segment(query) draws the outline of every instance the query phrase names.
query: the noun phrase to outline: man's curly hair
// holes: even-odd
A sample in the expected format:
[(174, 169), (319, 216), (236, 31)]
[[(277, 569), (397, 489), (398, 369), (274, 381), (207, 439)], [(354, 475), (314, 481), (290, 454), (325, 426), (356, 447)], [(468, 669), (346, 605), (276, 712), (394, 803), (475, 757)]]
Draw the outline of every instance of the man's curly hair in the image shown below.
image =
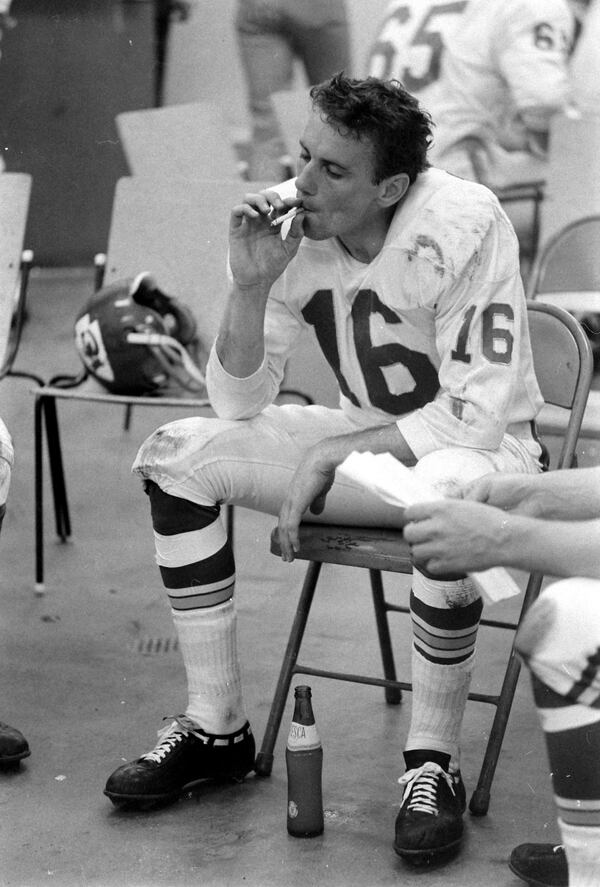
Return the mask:
[(349, 135), (359, 140), (369, 140), (373, 147), (375, 156), (374, 171), (376, 184), (389, 176), (399, 173), (406, 173), (412, 185), (419, 173), (429, 167), (427, 153), (432, 141), (432, 122), (429, 115), (398, 81), (386, 80), (370, 77), (361, 80), (347, 77), (343, 72), (335, 75), (329, 80), (314, 86), (310, 89), (310, 96), (314, 107), (328, 124), (334, 127), (343, 135)]

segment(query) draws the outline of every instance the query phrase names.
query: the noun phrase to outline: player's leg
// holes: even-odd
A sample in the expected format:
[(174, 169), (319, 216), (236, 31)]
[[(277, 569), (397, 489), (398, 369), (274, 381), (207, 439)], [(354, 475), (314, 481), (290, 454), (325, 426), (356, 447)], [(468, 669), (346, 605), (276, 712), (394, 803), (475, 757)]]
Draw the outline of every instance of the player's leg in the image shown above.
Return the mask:
[[(30, 754), (28, 743), (24, 736), (17, 730), (0, 721), (0, 767), (14, 764)], [(8, 495), (14, 456), (11, 438), (4, 422), (0, 419), (0, 530), (6, 511), (6, 502)]]
[(591, 579), (567, 579), (545, 589), (525, 617), (516, 639), (517, 649), (532, 672), (534, 699), (545, 736), (563, 851), (550, 845), (528, 844), (514, 848), (510, 864), (512, 870), (524, 880), (551, 885), (567, 884), (571, 887), (594, 887), (600, 879), (600, 717), (600, 581)]
[[(254, 746), (243, 706), (240, 671), (236, 646), (236, 619), (234, 602), (235, 564), (231, 547), (220, 518), (218, 503), (228, 502), (277, 515), (294, 470), (306, 448), (324, 437), (352, 430), (340, 410), (290, 405), (270, 408), (254, 419), (239, 422), (197, 418), (180, 420), (157, 430), (140, 449), (134, 468), (143, 478), (150, 500), (157, 560), (171, 606), (188, 681), (188, 705), (183, 716), (168, 726), (157, 747), (149, 754), (118, 769), (109, 779), (105, 791), (114, 803), (143, 806), (176, 798), (183, 788), (206, 776), (242, 776), (253, 767)], [(397, 522), (397, 510), (347, 483), (334, 484), (323, 519), (353, 521), (359, 510), (363, 519), (376, 524)]]
[[(467, 577), (431, 577), (415, 569), (410, 599), (413, 636), (412, 659), (412, 716), (404, 754), (407, 771), (401, 779), (404, 790), (402, 805), (396, 823), (395, 851), (416, 865), (459, 847), (463, 833), (462, 816), (465, 806), (465, 792), (459, 769), (459, 741), (474, 661), (476, 639), (482, 608), (480, 596), (473, 582)], [(503, 447), (501, 451), (491, 453), (464, 449), (433, 452), (421, 460), (414, 470), (443, 494), (448, 494), (452, 488), (494, 470), (537, 471), (533, 458), (518, 446), (513, 450)]]
[(350, 28), (344, 0), (288, 0), (282, 4), (286, 28), (295, 51), (302, 62), (309, 84), (317, 84), (342, 71), (348, 72), (352, 64), (351, 53)]
[(250, 180), (280, 182), (287, 176), (281, 159), (287, 152), (271, 97), (274, 92), (290, 88), (293, 76), (293, 55), (291, 47), (280, 29), (280, 16), (277, 0), (246, 0), (239, 2), (235, 22), (239, 55), (245, 77), (252, 132), (252, 142), (248, 173)]

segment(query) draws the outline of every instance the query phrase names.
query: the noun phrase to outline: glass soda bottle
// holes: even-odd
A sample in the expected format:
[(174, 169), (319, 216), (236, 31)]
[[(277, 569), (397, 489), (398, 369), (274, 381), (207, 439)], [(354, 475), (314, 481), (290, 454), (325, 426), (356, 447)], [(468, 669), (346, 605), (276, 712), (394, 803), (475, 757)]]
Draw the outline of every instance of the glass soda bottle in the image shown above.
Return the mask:
[(310, 686), (297, 686), (295, 690), (295, 706), (286, 749), (286, 759), (288, 786), (287, 829), (289, 834), (296, 837), (313, 837), (321, 834), (324, 829), (324, 820), (322, 794), (322, 772), (323, 752), (313, 713)]

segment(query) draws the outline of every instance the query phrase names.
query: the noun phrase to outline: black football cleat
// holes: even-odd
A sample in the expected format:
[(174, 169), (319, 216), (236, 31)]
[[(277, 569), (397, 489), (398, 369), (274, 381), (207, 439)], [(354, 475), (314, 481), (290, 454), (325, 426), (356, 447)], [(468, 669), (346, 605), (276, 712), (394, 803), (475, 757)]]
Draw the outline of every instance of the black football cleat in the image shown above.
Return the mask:
[(463, 823), (462, 816), (465, 806), (465, 790), (459, 772), (453, 777), (439, 764), (432, 761), (427, 761), (420, 766), (409, 770), (399, 779), (399, 783), (405, 786), (399, 814), (396, 819), (394, 849), (397, 854), (413, 865), (427, 865), (454, 854), (461, 845), (463, 834)]
[(510, 856), (509, 867), (515, 875), (533, 887), (568, 887), (569, 879), (567, 858), (563, 846), (543, 843), (524, 843), (514, 848)]
[(202, 781), (242, 781), (247, 774), (254, 769), (255, 745), (253, 734), (248, 723), (235, 733), (224, 735), (207, 734), (188, 717), (180, 715), (158, 733), (159, 741), (153, 750), (144, 754), (140, 758), (121, 766), (109, 777), (104, 792), (116, 806), (132, 809), (149, 809), (174, 802), (184, 793)]
[(4, 723), (0, 722), (0, 767), (12, 765), (29, 756), (31, 752), (27, 741), (20, 731)]

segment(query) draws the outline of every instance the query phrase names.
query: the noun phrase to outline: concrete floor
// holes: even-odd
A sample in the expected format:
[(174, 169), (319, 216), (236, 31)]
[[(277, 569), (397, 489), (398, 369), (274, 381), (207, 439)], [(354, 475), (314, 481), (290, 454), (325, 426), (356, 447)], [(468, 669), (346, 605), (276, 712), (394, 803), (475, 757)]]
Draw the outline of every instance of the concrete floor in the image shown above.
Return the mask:
[[(101, 885), (105, 887), (173, 887), (186, 884), (289, 887), (313, 885), (475, 885), (517, 886), (505, 862), (513, 846), (523, 840), (558, 840), (544, 749), (525, 675), (520, 682), (486, 817), (467, 818), (467, 836), (462, 853), (441, 870), (408, 868), (392, 851), (393, 826), (401, 795), (395, 781), (403, 770), (401, 752), (408, 724), (410, 693), (400, 707), (386, 707), (380, 689), (312, 679), (315, 713), (324, 748), (325, 834), (312, 840), (292, 839), (286, 832), (285, 734), (292, 710), (287, 706), (271, 779), (247, 778), (242, 785), (202, 789), (168, 809), (145, 814), (117, 812), (101, 792), (113, 768), (152, 747), (162, 717), (179, 713), (185, 706), (184, 674), (166, 601), (154, 562), (147, 501), (128, 469), (138, 444), (155, 427), (176, 414), (163, 408), (135, 410), (131, 431), (122, 431), (122, 408), (61, 402), (59, 410), (74, 535), (68, 545), (55, 542), (50, 491), (46, 489), (46, 595), (33, 594), (33, 400), (28, 382), (7, 378), (0, 385), (1, 413), (13, 434), (17, 457), (7, 517), (0, 542), (2, 685), (0, 718), (24, 730), (33, 754), (14, 772), (0, 773), (2, 816), (0, 884), (9, 887)], [(258, 740), (262, 734), (303, 571), (302, 564), (285, 565), (268, 553), (268, 535), (274, 519), (238, 509), (235, 516), (240, 640), (248, 713)], [(380, 672), (365, 573), (325, 566), (318, 601), (305, 643), (323, 662)], [(16, 367), (48, 376), (79, 369), (71, 337), (73, 318), (92, 285), (88, 272), (37, 271), (30, 284), (30, 320), (26, 326)], [(474, 786), (493, 712), (490, 706), (470, 702), (464, 727), (463, 768), (468, 788)], [(508, 649), (509, 634), (488, 629), (482, 635), (474, 689), (484, 692), (497, 689)], [(398, 661), (408, 680), (409, 633), (406, 617), (396, 616), (393, 625)], [(406, 599), (407, 577), (387, 578), (387, 587)], [(514, 614), (514, 601), (494, 608), (496, 617)], [(596, 448), (586, 450), (582, 462), (600, 461)]]

